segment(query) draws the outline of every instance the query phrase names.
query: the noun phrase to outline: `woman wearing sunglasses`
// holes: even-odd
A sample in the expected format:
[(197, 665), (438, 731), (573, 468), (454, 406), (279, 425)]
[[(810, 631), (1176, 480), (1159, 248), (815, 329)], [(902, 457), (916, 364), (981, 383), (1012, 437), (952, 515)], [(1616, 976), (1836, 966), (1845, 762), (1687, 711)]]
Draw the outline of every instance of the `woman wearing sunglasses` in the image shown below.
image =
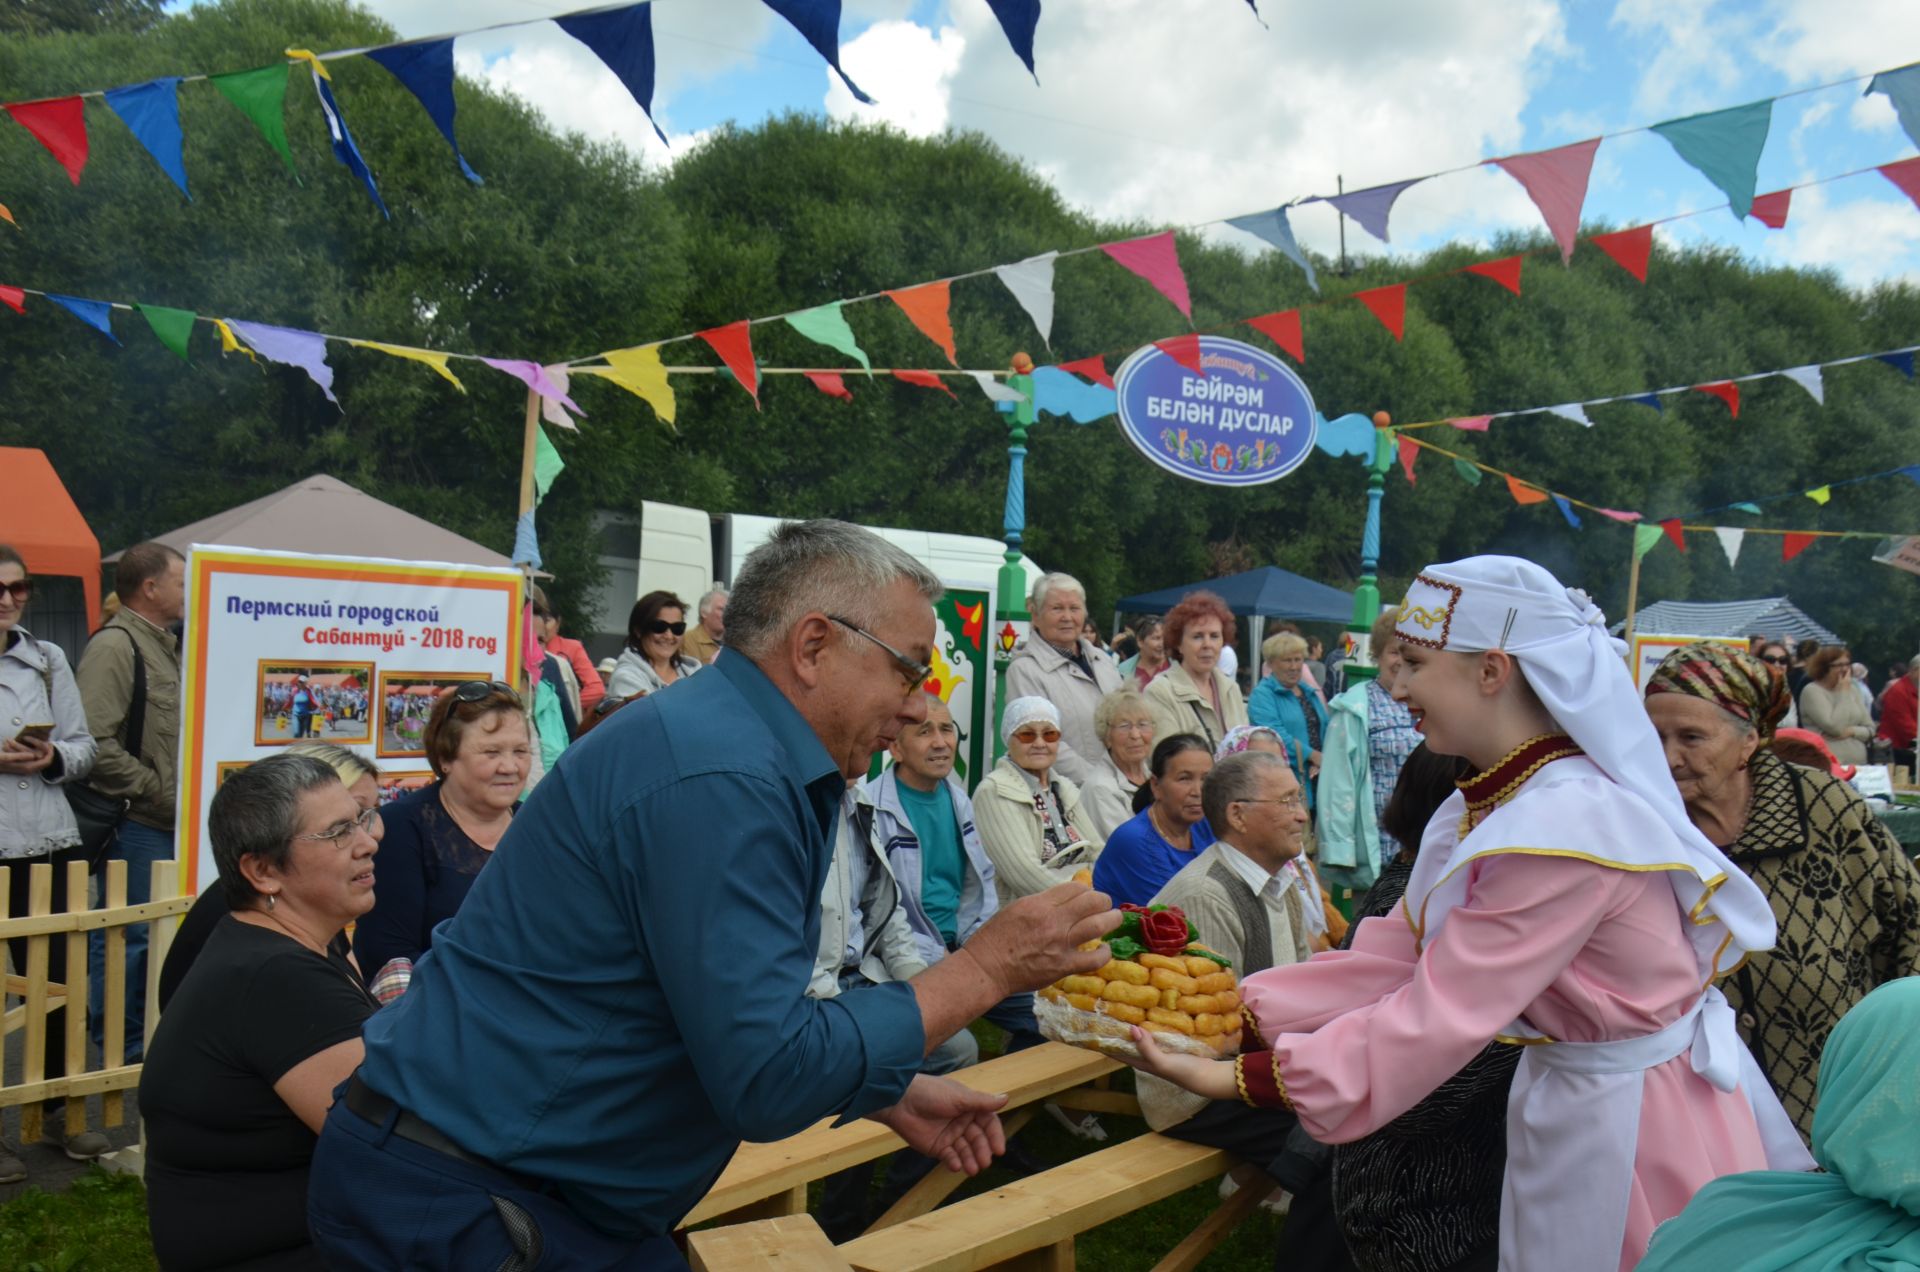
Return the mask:
[(630, 613), (626, 647), (619, 657), (607, 686), (607, 700), (618, 704), (639, 695), (657, 692), (700, 670), (702, 664), (681, 652), (681, 641), (687, 630), (685, 602), (672, 592), (658, 589), (639, 597)]
[(1098, 857), (1101, 842), (1082, 813), (1080, 791), (1071, 781), (1053, 772), (1061, 736), (1059, 711), (1047, 699), (1029, 695), (1007, 703), (1001, 724), (1006, 753), (982, 781), (974, 796), (976, 824), (984, 847), (995, 868), (997, 890), (1002, 906), (1069, 880)]

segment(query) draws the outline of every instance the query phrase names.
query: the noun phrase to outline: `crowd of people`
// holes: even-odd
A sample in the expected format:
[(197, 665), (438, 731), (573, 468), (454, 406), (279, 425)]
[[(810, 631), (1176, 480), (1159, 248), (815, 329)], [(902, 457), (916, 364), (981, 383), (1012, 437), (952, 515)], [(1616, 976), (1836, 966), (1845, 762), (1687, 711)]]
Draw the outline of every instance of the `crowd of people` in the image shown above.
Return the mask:
[[(877, 1179), (870, 1165), (830, 1176), (816, 1214), (834, 1241), (856, 1235), (930, 1169), (1044, 1168), (1000, 1127), (1000, 1100), (949, 1080), (981, 1057), (972, 1021), (996, 1024), (1009, 1051), (1041, 1043), (1032, 992), (1103, 964), (1117, 906), (1176, 906), (1241, 976), (1246, 1046), (1233, 1061), (1174, 1055), (1137, 1030), (1139, 1101), (1150, 1128), (1240, 1157), (1233, 1180), (1289, 1210), (1275, 1266), (1371, 1272), (1829, 1266), (1818, 1230), (1896, 1268), (1920, 1246), (1920, 1209), (1889, 1126), (1914, 1120), (1920, 874), (1848, 776), (1872, 757), (1911, 763), (1919, 657), (1869, 694), (1847, 650), (1759, 638), (1678, 648), (1637, 693), (1597, 607), (1530, 562), (1489, 556), (1427, 568), (1349, 658), (1285, 623), (1260, 644), (1245, 691), (1231, 668), (1237, 618), (1204, 590), (1102, 643), (1076, 579), (1043, 575), (1006, 676), (997, 761), (970, 793), (954, 772), (962, 741), (947, 704), (926, 691), (940, 583), (918, 563), (867, 531), (823, 520), (785, 525), (696, 607), (663, 590), (637, 600), (620, 657), (596, 669), (541, 593), (531, 597), (541, 670), (526, 689), (495, 680), (459, 683), (434, 698), (421, 734), (434, 782), (382, 807), (376, 769), (353, 750), (305, 741), (231, 776), (215, 795), (207, 827), (220, 878), (189, 913), (160, 976), (162, 1015), (141, 1078), (152, 1235), (164, 1268), (682, 1267), (672, 1232), (743, 1140), (779, 1139), (828, 1116), (874, 1118), (906, 1142)], [(122, 558), (119, 616), (74, 670), (17, 622), (32, 585), (19, 556), (0, 546), (0, 704), (19, 725), (1, 753), (0, 852), (9, 864), (89, 854), (73, 783), (123, 801), (111, 850), (132, 859), (170, 847), (177, 658), (179, 558), (148, 544)], [(71, 1156), (98, 1146), (48, 1121)]]
[[(269, 682), (263, 687), (261, 709), (263, 722), (272, 722), (294, 739), (315, 738), (339, 725), (349, 726), (344, 731), (363, 737), (368, 731), (369, 692), (358, 684), (316, 684), (307, 673), (294, 673), (288, 680)], [(396, 703), (389, 698), (390, 719)]]

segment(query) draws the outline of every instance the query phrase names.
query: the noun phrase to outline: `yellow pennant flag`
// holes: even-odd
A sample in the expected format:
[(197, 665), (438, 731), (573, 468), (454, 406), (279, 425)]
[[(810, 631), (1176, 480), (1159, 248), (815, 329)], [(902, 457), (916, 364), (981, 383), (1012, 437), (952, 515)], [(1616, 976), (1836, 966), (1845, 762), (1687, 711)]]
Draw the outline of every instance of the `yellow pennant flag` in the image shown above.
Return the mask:
[(216, 318), (211, 320), (219, 335), (222, 353), (241, 352), (258, 365), (258, 359), (253, 352), (238, 340), (225, 320)]
[(464, 385), (448, 368), (449, 354), (377, 342), (351, 339), (347, 342), (354, 347), (375, 350), (394, 357), (426, 364), (462, 392), (466, 392)]
[(289, 48), (283, 51), (289, 59), (307, 62), (316, 76), (330, 81), (331, 77), (324, 64), (316, 53), (302, 48)]
[(676, 410), (675, 396), (656, 346), (642, 346), (610, 352), (604, 355), (607, 367), (572, 367), (573, 374), (602, 376), (646, 401), (661, 420), (670, 426), (674, 425)]
[(1828, 503), (1831, 496), (1830, 487), (1822, 486), (1805, 492), (1806, 496), (1822, 506)]

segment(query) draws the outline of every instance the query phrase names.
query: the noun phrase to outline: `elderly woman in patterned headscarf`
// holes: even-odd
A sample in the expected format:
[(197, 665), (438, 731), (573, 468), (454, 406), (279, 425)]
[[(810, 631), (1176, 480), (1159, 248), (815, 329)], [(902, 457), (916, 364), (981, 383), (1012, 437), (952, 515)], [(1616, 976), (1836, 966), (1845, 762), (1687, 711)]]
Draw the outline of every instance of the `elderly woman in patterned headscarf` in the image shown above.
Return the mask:
[(1768, 897), (1780, 927), (1775, 947), (1748, 960), (1720, 986), (1737, 1012), (1743, 1037), (1804, 1136), (1811, 1132), (1820, 1054), (1831, 1028), (1848, 1009), (1881, 983), (1920, 973), (1920, 876), (1899, 845), (1848, 783), (1828, 773), (1785, 763), (1766, 744), (1791, 701), (1782, 672), (1743, 650), (1701, 642), (1672, 652), (1659, 666), (1646, 688), (1646, 709), (1660, 737), (1671, 772), (1693, 824), (1754, 880)]

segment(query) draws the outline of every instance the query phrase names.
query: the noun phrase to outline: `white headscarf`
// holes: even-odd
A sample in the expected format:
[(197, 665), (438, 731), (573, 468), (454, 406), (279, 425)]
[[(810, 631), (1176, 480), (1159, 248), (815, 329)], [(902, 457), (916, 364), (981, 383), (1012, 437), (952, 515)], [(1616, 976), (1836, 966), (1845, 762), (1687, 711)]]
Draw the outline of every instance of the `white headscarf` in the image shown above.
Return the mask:
[[(1611, 780), (1637, 795), (1669, 826), (1682, 849), (1689, 871), (1669, 873), (1682, 906), (1693, 914), (1713, 916), (1741, 951), (1761, 951), (1774, 945), (1777, 922), (1762, 891), (1691, 823), (1666, 763), (1663, 748), (1627, 672), (1624, 644), (1608, 636), (1603, 613), (1583, 591), (1564, 587), (1546, 569), (1520, 558), (1488, 555), (1426, 568), (1411, 585), (1396, 624), (1396, 638), (1427, 648), (1452, 652), (1503, 650), (1514, 657), (1526, 681), (1561, 728)], [(1624, 865), (1640, 864), (1630, 845), (1594, 842), (1590, 855)]]
[(1035, 695), (1030, 695), (1013, 699), (1004, 708), (1001, 727), (1003, 745), (1010, 742), (1014, 734), (1023, 726), (1039, 723), (1047, 724), (1058, 730), (1061, 724), (1060, 712), (1048, 699)]

